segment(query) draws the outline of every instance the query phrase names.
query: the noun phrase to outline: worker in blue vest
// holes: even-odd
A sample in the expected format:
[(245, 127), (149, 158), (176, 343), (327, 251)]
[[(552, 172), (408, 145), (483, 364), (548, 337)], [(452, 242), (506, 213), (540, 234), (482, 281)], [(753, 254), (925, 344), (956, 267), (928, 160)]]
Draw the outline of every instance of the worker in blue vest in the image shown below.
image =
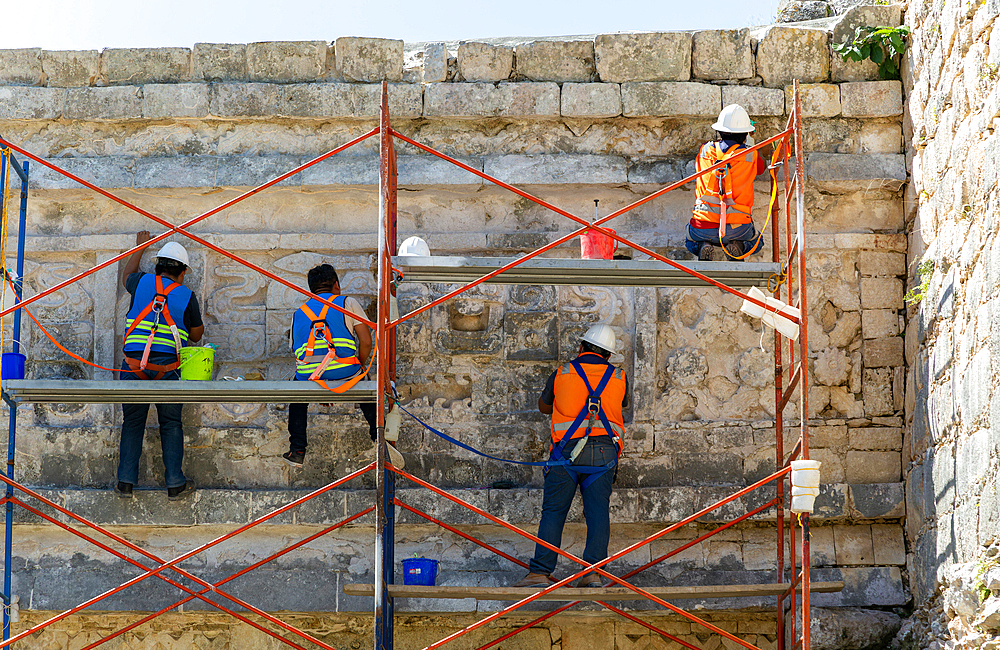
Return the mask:
[[(359, 319), (368, 318), (356, 298), (341, 295), (338, 273), (331, 264), (322, 264), (311, 269), (307, 275), (309, 291), (347, 310), (356, 317), (348, 316), (313, 298), (305, 302), (293, 315), (290, 337), (292, 350), (296, 359), (295, 381), (315, 381), (326, 387), (326, 381), (342, 381), (361, 378), (372, 350), (372, 337), (368, 326)], [(303, 466), (307, 445), (307, 404), (290, 404), (288, 425), (289, 439), (289, 451), (281, 456), (287, 463), (297, 469)], [(376, 405), (372, 403), (358, 403), (359, 407), (369, 426), (369, 434), (372, 441), (376, 441)], [(389, 452), (397, 459), (393, 464), (402, 467), (401, 456), (392, 448)]]
[[(124, 358), (120, 380), (179, 380), (179, 350), (186, 344), (200, 341), (205, 331), (196, 295), (182, 284), (190, 264), (187, 252), (179, 243), (169, 242), (163, 246), (157, 254), (154, 274), (138, 272), (144, 248), (132, 254), (124, 266), (122, 282), (131, 297), (126, 323), (126, 332), (123, 345)], [(195, 490), (194, 482), (186, 478), (182, 470), (183, 452), (182, 404), (156, 404), (168, 499), (174, 501), (184, 498)], [(138, 481), (138, 471), (149, 404), (122, 404), (123, 414), (117, 482), (114, 489), (120, 498), (133, 497), (133, 487)], [(151, 238), (149, 231), (140, 231), (136, 237), (136, 245), (148, 242)]]
[[(537, 404), (541, 413), (551, 415), (551, 465), (545, 469), (542, 511), (537, 537), (560, 548), (564, 523), (579, 485), (587, 528), (586, 544), (582, 559), (592, 564), (607, 557), (610, 534), (610, 497), (617, 470), (624, 432), (623, 410), (628, 407), (628, 383), (625, 373), (608, 362), (616, 346), (615, 332), (607, 325), (600, 324), (591, 327), (581, 339), (578, 356), (551, 374)], [(537, 543), (535, 553), (529, 565), (529, 573), (514, 586), (542, 588), (548, 586), (557, 562), (557, 553)], [(578, 579), (576, 587), (602, 587), (605, 583), (597, 573), (591, 572)]]

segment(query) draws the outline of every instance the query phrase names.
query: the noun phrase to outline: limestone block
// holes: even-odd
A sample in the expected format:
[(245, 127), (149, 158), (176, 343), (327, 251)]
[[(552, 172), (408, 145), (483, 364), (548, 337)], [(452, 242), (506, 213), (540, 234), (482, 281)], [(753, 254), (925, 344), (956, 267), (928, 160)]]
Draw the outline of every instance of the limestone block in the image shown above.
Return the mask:
[(100, 60), (100, 73), (111, 85), (155, 83), (177, 83), (191, 80), (191, 50), (187, 48), (109, 48), (102, 52)]
[(692, 76), (699, 79), (720, 80), (744, 79), (754, 76), (753, 57), (749, 29), (738, 30), (716, 30), (698, 31), (693, 34), (692, 55)]
[(42, 81), (42, 65), (41, 60), (42, 50), (38, 48), (27, 48), (23, 49), (0, 49), (0, 84), (7, 85), (40, 85)]
[(0, 86), (0, 119), (11, 120), (36, 119), (58, 119), (64, 111), (66, 99), (66, 91), (56, 88), (21, 87), (13, 86)]
[[(218, 170), (216, 180), (217, 185), (221, 187), (255, 187), (273, 179), (293, 169), (303, 162), (298, 156), (276, 156), (227, 156), (219, 158)], [(275, 185), (282, 187), (301, 185), (301, 175), (297, 174)]]
[(692, 34), (681, 32), (661, 32), (659, 33), (607, 34), (598, 35), (595, 40), (596, 67), (599, 78), (603, 82), (686, 81), (691, 77)]
[[(485, 182), (479, 177), (437, 157), (425, 155), (402, 155), (397, 157), (398, 184), (400, 187), (414, 185), (481, 185)], [(482, 172), (483, 166), (483, 159), (460, 157), (460, 161)]]
[(904, 483), (872, 483), (868, 484), (852, 484), (849, 489), (851, 504), (855, 517), (864, 519), (887, 518), (901, 518), (904, 514)]
[(301, 173), (303, 186), (326, 185), (378, 185), (378, 160), (374, 156), (335, 156), (318, 165), (312, 166)]
[(623, 105), (623, 114), (627, 117), (651, 117), (670, 116), (711, 117), (716, 119), (721, 109), (721, 91), (718, 86), (689, 82), (639, 82), (635, 83), (623, 83), (621, 88)]
[[(325, 83), (308, 84), (290, 84), (278, 88), (280, 107), (275, 109), (276, 113), (305, 117), (351, 117), (378, 118), (381, 102), (381, 84)], [(414, 84), (389, 84), (388, 89), (389, 111), (395, 117), (419, 117), (423, 111), (422, 87)]]
[(864, 483), (894, 483), (900, 481), (901, 463), (901, 457), (898, 451), (870, 451), (850, 450), (847, 455), (846, 474), (846, 479), (849, 484)]
[(896, 336), (887, 338), (865, 340), (863, 346), (863, 360), (865, 368), (894, 367), (903, 366), (903, 352), (904, 342), (901, 337)]
[(865, 413), (868, 416), (889, 415), (895, 412), (895, 403), (893, 393), (893, 368), (882, 368), (864, 369), (862, 377), (862, 391)]
[(74, 87), (91, 85), (99, 72), (99, 52), (95, 50), (69, 51), (54, 51), (44, 50), (41, 54), (41, 62), (46, 81), (46, 85), (50, 87)]
[(836, 551), (837, 565), (872, 565), (874, 558), (871, 530), (870, 526), (860, 526), (834, 525), (834, 540)]
[(342, 37), (336, 39), (334, 47), (337, 68), (347, 80), (360, 82), (401, 81), (402, 76), (404, 44), (402, 40), (360, 37)]
[(809, 426), (810, 448), (830, 448), (839, 450), (843, 449), (847, 446), (848, 436), (848, 430), (846, 425), (839, 425), (835, 426)]
[(594, 47), (593, 41), (535, 41), (518, 45), (515, 50), (515, 66), (517, 75), (531, 81), (546, 81), (587, 83), (593, 81), (596, 74)]
[(561, 92), (561, 114), (565, 117), (594, 118), (605, 118), (616, 117), (622, 114), (622, 102), (620, 85), (611, 83), (564, 83)]
[(896, 79), (887, 81), (853, 82), (840, 84), (840, 93), (843, 116), (848, 117), (892, 117), (902, 115), (902, 83)]
[(900, 319), (896, 311), (891, 309), (878, 309), (876, 310), (866, 310), (862, 311), (862, 328), (863, 338), (868, 339), (874, 339), (888, 337), (894, 337), (900, 334)]
[(798, 79), (801, 84), (824, 82), (829, 78), (830, 66), (830, 51), (827, 44), (828, 34), (825, 30), (774, 25), (767, 28), (759, 35), (756, 59), (756, 72), (763, 80), (764, 86), (780, 88), (790, 84), (793, 79)]
[(538, 155), (512, 155), (490, 156), (485, 159), (484, 168), (485, 173), (510, 184), (562, 184), (569, 183), (592, 184), (613, 184), (626, 182), (626, 164), (623, 158), (616, 156), (579, 155), (563, 154), (540, 154)]
[(850, 448), (857, 450), (902, 450), (902, 429), (893, 427), (871, 428), (851, 428), (849, 436)]
[(316, 81), (326, 73), (327, 45), (325, 41), (276, 41), (251, 43), (246, 46), (246, 61), (248, 80), (255, 82), (290, 83)]
[(812, 182), (822, 189), (833, 192), (854, 192), (861, 183), (867, 189), (883, 188), (895, 192), (906, 182), (905, 156), (898, 154), (839, 154), (813, 153), (808, 155), (806, 163), (807, 181)]
[(449, 54), (447, 48), (444, 43), (434, 43), (429, 45), (425, 48), (423, 56), (422, 79), (423, 83), (443, 82), (447, 80)]
[(207, 84), (147, 84), (143, 87), (142, 108), (143, 118), (154, 119), (177, 118), (198, 118), (207, 116), (209, 111), (209, 88)]
[(457, 56), (458, 72), (465, 81), (472, 82), (491, 82), (504, 81), (510, 78), (513, 68), (514, 49), (510, 47), (477, 42), (464, 42), (459, 45)]
[(247, 44), (196, 43), (193, 50), (193, 79), (197, 81), (248, 81)]
[(115, 87), (71, 88), (66, 90), (64, 117), (68, 119), (85, 120), (103, 119), (112, 120), (137, 119), (142, 118), (142, 90), (135, 86), (117, 86)]
[(775, 20), (776, 23), (792, 23), (825, 18), (829, 16), (832, 8), (826, 0), (783, 0), (779, 5)]
[[(842, 43), (849, 40), (853, 40), (856, 26), (898, 26), (901, 22), (901, 10), (899, 5), (876, 6), (872, 5), (861, 5), (849, 8), (840, 15), (832, 28), (832, 43)], [(878, 79), (877, 64), (868, 60), (862, 62), (846, 61), (834, 51), (831, 56), (831, 76), (833, 81), (861, 81)]]
[(751, 116), (782, 116), (785, 112), (785, 94), (779, 89), (733, 85), (721, 87), (723, 107), (732, 104), (737, 104), (743, 107)]
[(280, 87), (274, 84), (252, 83), (228, 83), (226, 84), (213, 84), (210, 93), (210, 113), (215, 116), (224, 117), (246, 117), (275, 115), (279, 113), (280, 99)]
[(628, 182), (633, 183), (643, 183), (664, 185), (681, 180), (689, 175), (687, 168), (690, 159), (684, 158), (680, 159), (674, 159), (647, 161), (633, 161), (629, 163), (628, 172)]
[(899, 253), (870, 251), (861, 251), (858, 256), (858, 267), (861, 274), (865, 276), (902, 276), (906, 274), (905, 261), (905, 255)]
[[(135, 159), (123, 157), (106, 157), (102, 158), (62, 158), (49, 161), (67, 171), (102, 188), (128, 188), (133, 187)], [(54, 171), (42, 166), (34, 166), (29, 176), (29, 187), (33, 189), (73, 189), (81, 187), (78, 183)]]
[(216, 172), (219, 162), (217, 157), (200, 157), (171, 157), (165, 158), (149, 157), (137, 159), (135, 165), (135, 176), (134, 187), (139, 188), (212, 187), (216, 185)]
[[(800, 84), (800, 98), (803, 117), (833, 117), (839, 115), (842, 109), (840, 90), (840, 86), (833, 84)], [(785, 86), (785, 101), (790, 112), (793, 107), (793, 86)]]
[(496, 85), (485, 83), (466, 83), (428, 84), (425, 89), (424, 117), (559, 117), (559, 86), (551, 82), (534, 83), (503, 83)]
[(860, 282), (861, 290), (861, 305), (863, 309), (904, 309), (903, 296), (903, 282), (896, 278), (866, 278), (862, 277)]
[[(833, 530), (834, 526), (810, 526), (810, 553), (812, 562), (812, 566), (828, 566), (837, 564)], [(773, 551), (773, 542), (769, 550)]]

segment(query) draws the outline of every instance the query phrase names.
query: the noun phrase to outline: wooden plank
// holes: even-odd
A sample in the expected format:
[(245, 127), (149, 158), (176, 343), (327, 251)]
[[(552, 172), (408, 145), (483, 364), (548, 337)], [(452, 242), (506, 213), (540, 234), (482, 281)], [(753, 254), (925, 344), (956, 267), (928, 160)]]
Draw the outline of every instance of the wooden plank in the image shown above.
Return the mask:
[[(532, 588), (501, 587), (438, 586), (389, 585), (390, 596), (401, 598), (475, 599), (479, 600), (516, 601), (527, 597), (540, 590)], [(773, 583), (754, 585), (720, 585), (653, 587), (643, 588), (648, 592), (666, 600), (747, 597), (775, 596), (785, 592), (789, 587), (788, 583), (782, 584)], [(599, 589), (564, 587), (542, 596), (537, 600), (552, 601), (611, 601), (642, 600), (641, 596), (626, 588), (617, 586)], [(374, 597), (374, 584), (359, 583), (344, 585), (343, 590), (346, 595)], [(839, 592), (844, 588), (844, 582), (812, 582), (811, 593)]]

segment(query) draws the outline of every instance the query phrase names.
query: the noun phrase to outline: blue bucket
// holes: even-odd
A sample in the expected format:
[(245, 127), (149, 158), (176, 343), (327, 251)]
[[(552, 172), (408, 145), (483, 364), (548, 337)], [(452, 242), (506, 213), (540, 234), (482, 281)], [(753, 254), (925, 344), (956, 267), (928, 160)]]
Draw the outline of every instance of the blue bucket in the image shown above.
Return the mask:
[(8, 352), (3, 352), (0, 361), (0, 378), (5, 379), (24, 379), (25, 371), (26, 356), (20, 353)]
[(431, 586), (435, 585), (438, 561), (436, 560), (424, 558), (411, 558), (402, 560), (404, 585), (412, 585)]

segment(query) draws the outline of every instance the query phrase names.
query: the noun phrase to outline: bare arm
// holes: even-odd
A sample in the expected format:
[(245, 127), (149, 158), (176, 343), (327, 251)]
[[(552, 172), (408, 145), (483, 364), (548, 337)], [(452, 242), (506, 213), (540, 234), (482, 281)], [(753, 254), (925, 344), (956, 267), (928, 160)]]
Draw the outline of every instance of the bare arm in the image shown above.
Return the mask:
[(539, 396), (538, 403), (538, 410), (543, 414), (550, 415), (553, 411), (553, 404), (546, 404)]
[(201, 340), (204, 332), (204, 325), (199, 325), (201, 326), (192, 327), (188, 333), (189, 337), (189, 341), (196, 343)]
[[(122, 286), (125, 286), (128, 277), (133, 273), (138, 271), (142, 256), (145, 249), (142, 249), (133, 253), (127, 260), (122, 271), (121, 282)], [(150, 232), (143, 230), (136, 233), (136, 245), (140, 245), (152, 239)], [(196, 341), (199, 339), (193, 339)]]
[(357, 357), (361, 363), (361, 365), (365, 365), (372, 349), (372, 340), (370, 331), (367, 325), (359, 323), (354, 326), (354, 331), (357, 337), (358, 345)]

